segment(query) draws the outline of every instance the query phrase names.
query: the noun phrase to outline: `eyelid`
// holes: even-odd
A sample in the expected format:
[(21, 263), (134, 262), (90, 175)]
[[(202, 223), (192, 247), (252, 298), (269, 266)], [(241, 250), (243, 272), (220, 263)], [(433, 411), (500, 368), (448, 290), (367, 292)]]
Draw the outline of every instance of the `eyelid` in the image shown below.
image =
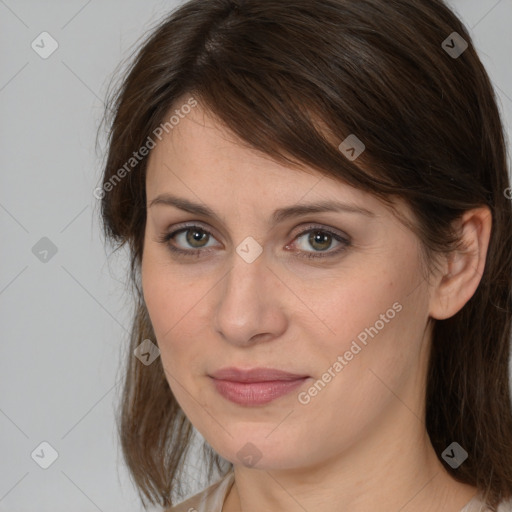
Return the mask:
[(328, 232), (333, 234), (337, 236), (347, 242), (350, 242), (350, 237), (345, 233), (333, 227), (323, 225), (319, 223), (310, 222), (308, 223), (302, 224), (290, 232), (290, 236), (293, 238), (293, 242), (299, 235), (301, 236), (305, 234), (309, 231), (315, 230)]
[[(171, 236), (169, 235), (176, 236), (180, 232), (184, 232), (189, 229), (198, 228), (205, 233), (211, 236), (217, 240), (217, 236), (215, 234), (215, 230), (209, 227), (207, 227), (200, 221), (194, 221), (190, 222), (186, 222), (171, 226), (173, 227), (164, 233), (164, 236)], [(199, 251), (196, 248), (195, 252)]]

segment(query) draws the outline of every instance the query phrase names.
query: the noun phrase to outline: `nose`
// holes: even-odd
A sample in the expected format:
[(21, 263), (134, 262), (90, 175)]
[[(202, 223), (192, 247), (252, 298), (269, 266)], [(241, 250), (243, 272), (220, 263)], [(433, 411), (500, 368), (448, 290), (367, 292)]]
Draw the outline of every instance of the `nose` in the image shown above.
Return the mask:
[(268, 266), (265, 257), (265, 250), (257, 259), (249, 263), (236, 253), (234, 254), (232, 267), (224, 279), (222, 285), (218, 287), (218, 301), (215, 313), (214, 326), (217, 332), (224, 340), (233, 345), (240, 346), (250, 346), (258, 342), (268, 341), (280, 337), (287, 329), (286, 300), (286, 288), (276, 275), (275, 271)]

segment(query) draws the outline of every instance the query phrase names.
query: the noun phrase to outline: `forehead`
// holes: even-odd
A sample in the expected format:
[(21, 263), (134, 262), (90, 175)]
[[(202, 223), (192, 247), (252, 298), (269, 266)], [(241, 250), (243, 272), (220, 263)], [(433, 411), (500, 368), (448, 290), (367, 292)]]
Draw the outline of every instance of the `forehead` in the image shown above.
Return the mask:
[(248, 204), (262, 204), (269, 201), (272, 205), (323, 200), (342, 200), (378, 210), (383, 208), (383, 204), (374, 196), (324, 174), (310, 167), (285, 165), (248, 146), (198, 104), (158, 141), (150, 155), (147, 168), (146, 187), (148, 200), (164, 192), (175, 194), (180, 193), (191, 199), (209, 203), (229, 199)]
[(292, 180), (296, 175), (297, 171), (308, 176), (322, 176), (312, 169), (294, 169), (275, 162), (269, 156), (249, 147), (209, 113), (198, 105), (163, 136), (151, 153), (148, 165), (147, 176), (147, 181), (168, 181), (172, 178), (168, 176), (170, 168), (175, 174), (187, 174), (191, 179), (208, 175), (213, 179), (216, 175), (221, 179), (228, 178), (233, 181), (237, 175), (248, 172), (262, 175), (274, 175), (276, 179), (280, 177), (287, 177)]

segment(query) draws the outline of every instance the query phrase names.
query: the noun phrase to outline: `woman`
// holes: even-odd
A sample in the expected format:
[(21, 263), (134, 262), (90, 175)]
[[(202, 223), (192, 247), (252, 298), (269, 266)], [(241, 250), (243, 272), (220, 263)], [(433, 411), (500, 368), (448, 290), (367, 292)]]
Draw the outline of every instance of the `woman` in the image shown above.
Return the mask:
[[(136, 304), (119, 426), (124, 457), (143, 499), (172, 511), (407, 511), (512, 510), (512, 419), (508, 372), (511, 326), (512, 217), (503, 130), (492, 86), (463, 25), (441, 0), (292, 0), (191, 0), (172, 13), (146, 40), (113, 99), (109, 153), (99, 194), (106, 237), (122, 246), (128, 241)], [(195, 430), (204, 437), (210, 479), (215, 467), (222, 477), (205, 490), (178, 505), (185, 481), (182, 471)]]

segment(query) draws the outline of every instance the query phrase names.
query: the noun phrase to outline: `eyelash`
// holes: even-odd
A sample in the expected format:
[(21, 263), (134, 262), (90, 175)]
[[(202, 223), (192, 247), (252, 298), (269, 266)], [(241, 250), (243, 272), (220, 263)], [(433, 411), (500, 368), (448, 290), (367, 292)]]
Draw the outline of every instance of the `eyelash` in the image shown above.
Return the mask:
[[(166, 245), (170, 251), (176, 254), (188, 257), (200, 257), (203, 252), (208, 252), (212, 249), (193, 249), (187, 250), (181, 249), (171, 244), (170, 240), (180, 233), (189, 231), (194, 229), (213, 237), (212, 233), (198, 225), (187, 225), (180, 228), (169, 233), (165, 233), (158, 237), (158, 242)], [(311, 232), (318, 232), (329, 235), (335, 240), (344, 245), (340, 248), (330, 252), (307, 252), (298, 256), (309, 259), (317, 259), (337, 256), (348, 248), (351, 244), (349, 240), (335, 233), (320, 226), (308, 226), (308, 228), (297, 235), (294, 239), (295, 240)]]

